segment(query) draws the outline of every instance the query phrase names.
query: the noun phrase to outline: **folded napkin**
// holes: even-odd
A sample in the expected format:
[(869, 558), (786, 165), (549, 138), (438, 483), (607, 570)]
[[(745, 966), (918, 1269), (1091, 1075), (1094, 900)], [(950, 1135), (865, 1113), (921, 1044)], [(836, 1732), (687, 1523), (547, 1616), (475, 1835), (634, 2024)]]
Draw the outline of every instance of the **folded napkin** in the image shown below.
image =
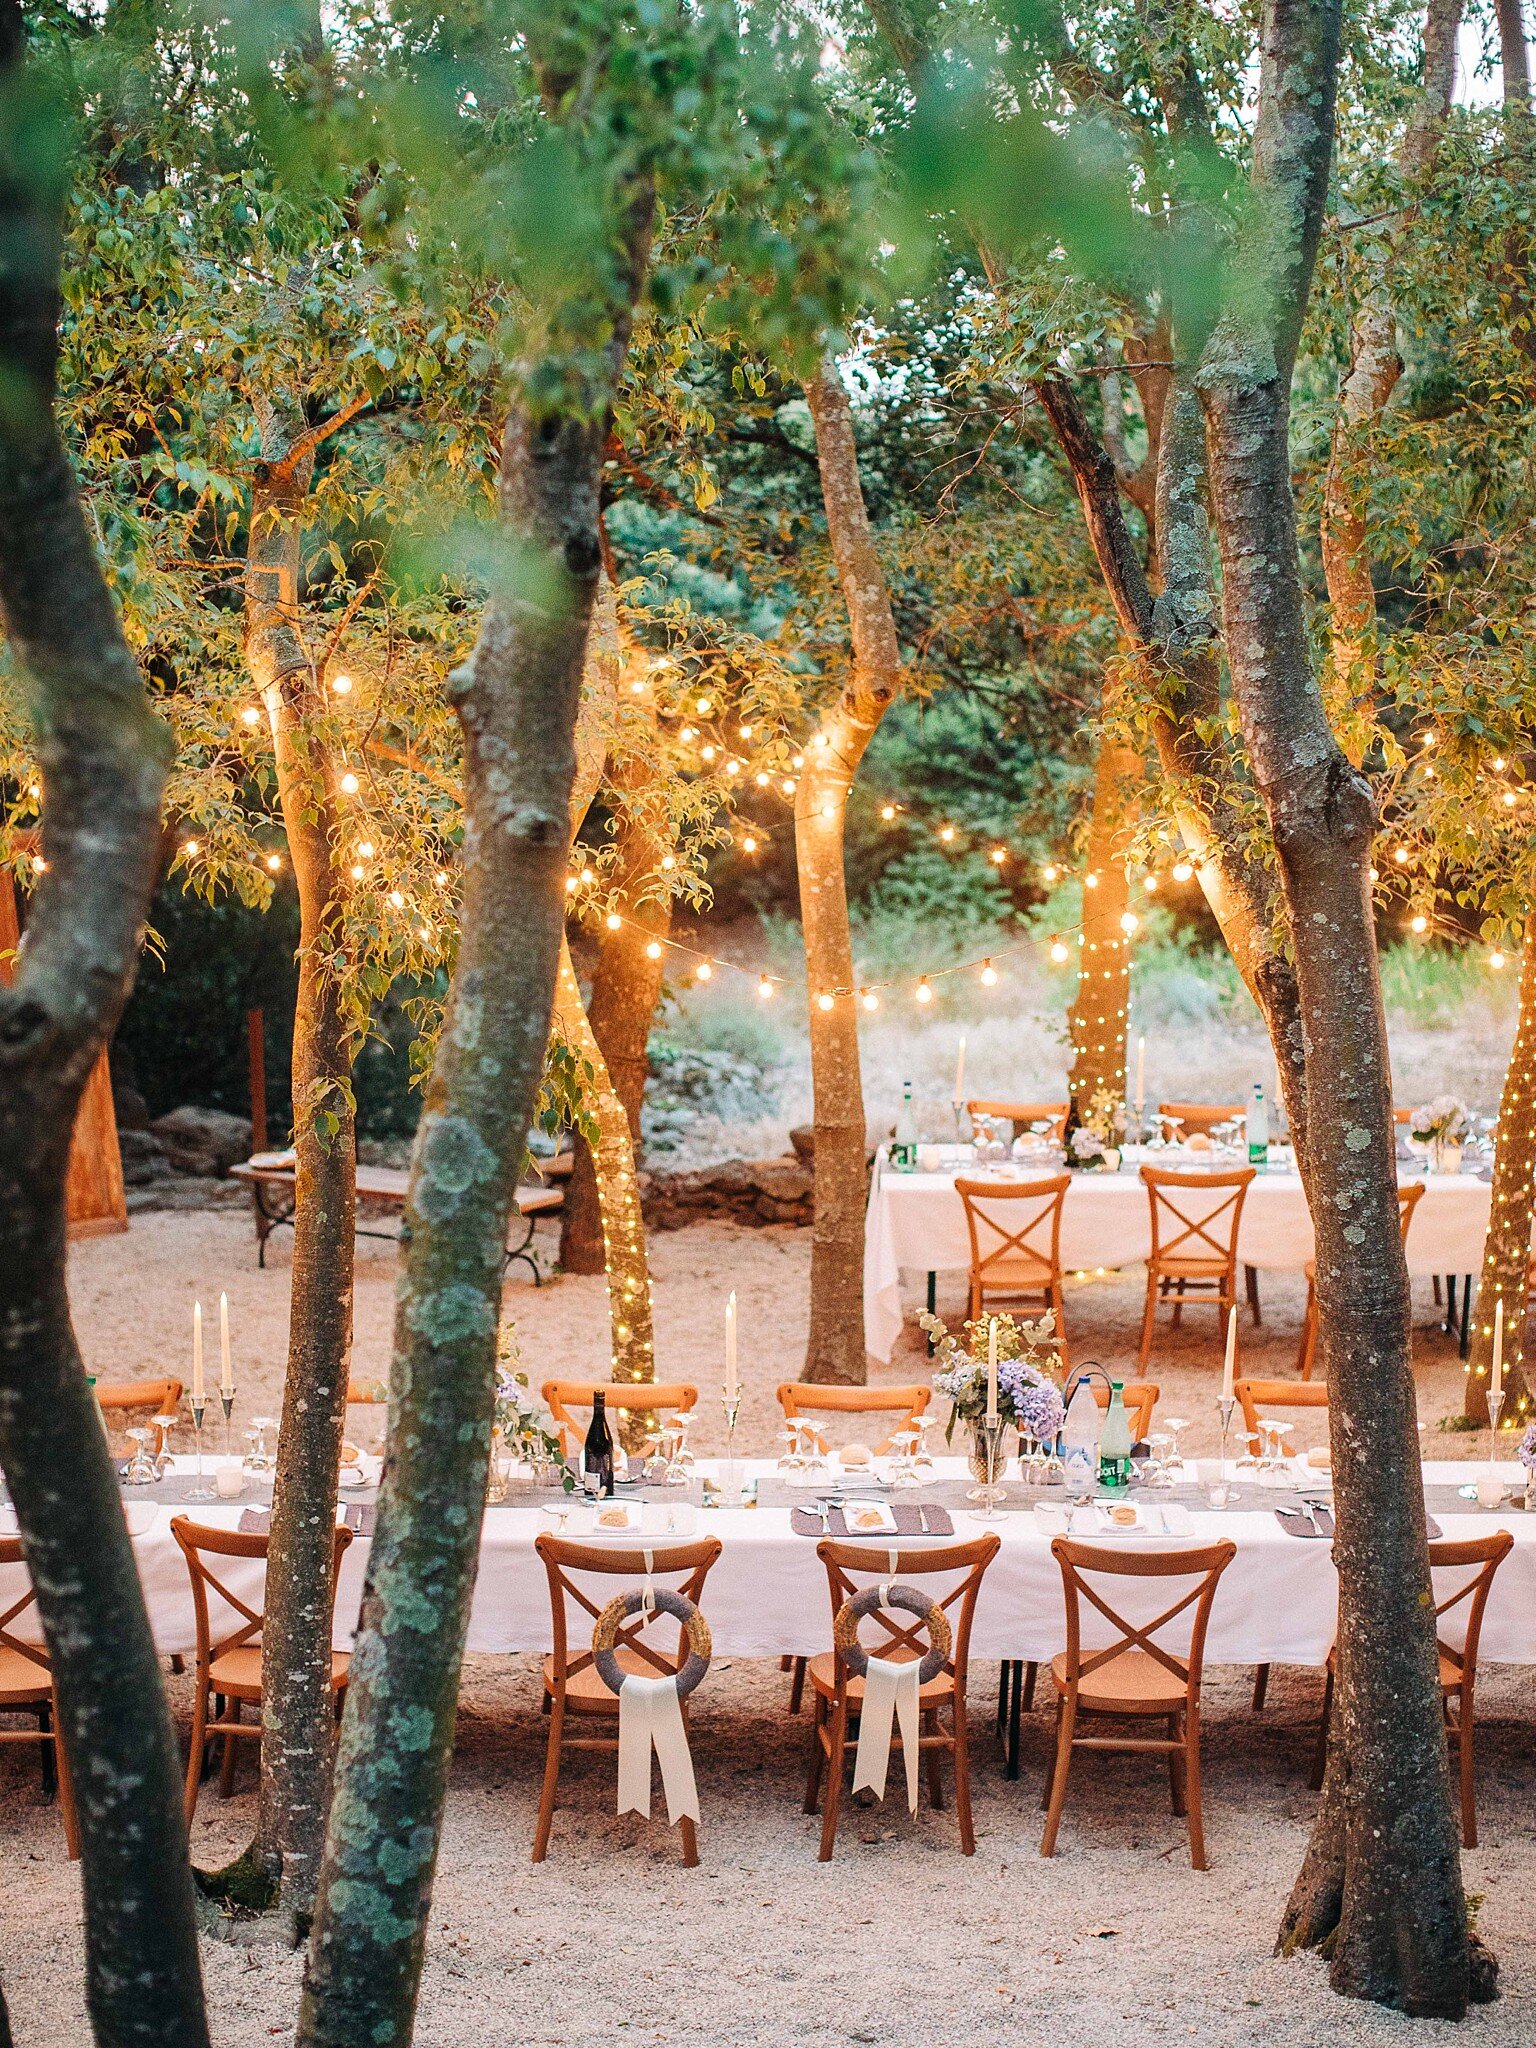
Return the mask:
[(882, 1800), (885, 1794), (893, 1726), (899, 1722), (906, 1770), (909, 1809), (915, 1817), (918, 1806), (919, 1756), (919, 1663), (914, 1660), (900, 1662), (871, 1655), (868, 1659), (852, 1790), (872, 1789)]
[(670, 1824), (686, 1817), (698, 1823), (699, 1810), (695, 1779), (675, 1676), (663, 1674), (653, 1678), (627, 1673), (619, 1692), (618, 1813), (636, 1812), (649, 1819), (651, 1812), (651, 1758), (653, 1747), (660, 1767)]

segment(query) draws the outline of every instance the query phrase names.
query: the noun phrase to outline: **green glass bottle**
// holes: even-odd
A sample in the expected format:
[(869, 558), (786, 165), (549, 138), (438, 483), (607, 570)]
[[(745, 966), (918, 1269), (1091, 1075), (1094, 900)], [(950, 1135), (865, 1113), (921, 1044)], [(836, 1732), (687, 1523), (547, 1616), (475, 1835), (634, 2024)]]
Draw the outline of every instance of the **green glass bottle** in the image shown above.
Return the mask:
[(1132, 1476), (1132, 1438), (1126, 1409), (1123, 1400), (1123, 1382), (1111, 1382), (1110, 1400), (1100, 1440), (1099, 1482), (1105, 1488), (1114, 1490), (1127, 1488)]

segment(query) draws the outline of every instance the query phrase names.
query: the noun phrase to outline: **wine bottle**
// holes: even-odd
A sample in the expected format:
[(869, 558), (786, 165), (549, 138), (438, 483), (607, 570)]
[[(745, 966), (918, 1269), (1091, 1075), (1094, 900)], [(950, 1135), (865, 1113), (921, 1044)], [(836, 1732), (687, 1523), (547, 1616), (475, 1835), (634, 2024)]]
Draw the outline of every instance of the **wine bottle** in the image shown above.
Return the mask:
[(604, 1392), (595, 1390), (592, 1416), (584, 1442), (582, 1456), (582, 1471), (585, 1490), (591, 1495), (613, 1496), (615, 1486), (615, 1464), (613, 1439), (606, 1415)]
[(897, 1119), (890, 1156), (892, 1165), (899, 1171), (911, 1172), (916, 1170), (918, 1149), (918, 1132), (912, 1105), (912, 1084), (907, 1082), (903, 1084), (902, 1107)]
[(1267, 1166), (1269, 1149), (1269, 1118), (1262, 1083), (1256, 1081), (1253, 1086), (1253, 1100), (1247, 1116), (1247, 1151), (1250, 1165), (1261, 1169)]

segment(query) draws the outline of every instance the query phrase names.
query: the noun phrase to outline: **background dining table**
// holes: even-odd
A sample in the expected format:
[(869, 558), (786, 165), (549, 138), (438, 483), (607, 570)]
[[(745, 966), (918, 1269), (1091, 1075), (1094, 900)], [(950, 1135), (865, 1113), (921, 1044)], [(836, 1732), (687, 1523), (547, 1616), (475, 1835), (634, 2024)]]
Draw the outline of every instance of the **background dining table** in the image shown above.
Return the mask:
[[(1039, 1179), (1062, 1169), (1055, 1157), (984, 1170), (948, 1163), (939, 1171), (906, 1173), (894, 1170), (882, 1154), (877, 1160), (867, 1207), (863, 1282), (866, 1349), (879, 1360), (888, 1362), (903, 1326), (901, 1272), (967, 1271), (971, 1254), (964, 1207), (954, 1185), (957, 1175), (1005, 1180)], [(1075, 1171), (1063, 1208), (1060, 1255), (1065, 1272), (1109, 1270), (1142, 1263), (1150, 1251), (1150, 1203), (1135, 1164), (1113, 1171)], [(1410, 1228), (1406, 1247), (1410, 1272), (1418, 1275), (1469, 1276), (1479, 1271), (1490, 1212), (1491, 1184), (1477, 1176), (1415, 1173), (1404, 1177), (1420, 1181), (1426, 1189)], [(1314, 1251), (1313, 1229), (1300, 1177), (1291, 1169), (1265, 1169), (1248, 1186), (1238, 1240), (1239, 1261), (1259, 1271), (1301, 1272)], [(1226, 1161), (1164, 1155), (1150, 1162), (1191, 1170), (1221, 1170)]]

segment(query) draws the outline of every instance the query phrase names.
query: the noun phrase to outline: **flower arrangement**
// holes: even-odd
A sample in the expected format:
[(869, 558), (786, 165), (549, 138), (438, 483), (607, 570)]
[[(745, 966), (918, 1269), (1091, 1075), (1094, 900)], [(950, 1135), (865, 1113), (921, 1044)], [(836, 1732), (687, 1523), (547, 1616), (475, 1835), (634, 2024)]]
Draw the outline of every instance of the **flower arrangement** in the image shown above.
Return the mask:
[(1517, 1456), (1526, 1473), (1528, 1486), (1536, 1486), (1536, 1423), (1525, 1428), (1517, 1447)]
[(994, 1321), (997, 1332), (999, 1417), (1036, 1442), (1052, 1442), (1062, 1427), (1065, 1404), (1050, 1371), (1055, 1355), (1046, 1349), (1055, 1323), (1049, 1312), (1036, 1323), (1023, 1322), (1007, 1315), (982, 1316), (963, 1324), (963, 1339), (954, 1335), (940, 1318), (924, 1311), (918, 1319), (935, 1346), (934, 1389), (952, 1403), (945, 1441), (951, 1441), (957, 1419), (974, 1427), (986, 1416), (989, 1332)]
[(1460, 1142), (1470, 1129), (1470, 1115), (1464, 1104), (1451, 1095), (1442, 1095), (1426, 1105), (1412, 1110), (1409, 1127), (1411, 1137), (1419, 1143)]
[[(564, 1464), (560, 1435), (546, 1404), (531, 1391), (528, 1375), (521, 1367), (516, 1335), (510, 1324), (503, 1324), (500, 1334), (493, 1425), (511, 1456), (531, 1464)], [(567, 1491), (575, 1485), (569, 1470), (564, 1474)]]
[(1068, 1139), (1066, 1162), (1069, 1166), (1090, 1167), (1106, 1164), (1106, 1154), (1121, 1143), (1125, 1127), (1125, 1105), (1109, 1088), (1100, 1087), (1079, 1110), (1079, 1120)]

